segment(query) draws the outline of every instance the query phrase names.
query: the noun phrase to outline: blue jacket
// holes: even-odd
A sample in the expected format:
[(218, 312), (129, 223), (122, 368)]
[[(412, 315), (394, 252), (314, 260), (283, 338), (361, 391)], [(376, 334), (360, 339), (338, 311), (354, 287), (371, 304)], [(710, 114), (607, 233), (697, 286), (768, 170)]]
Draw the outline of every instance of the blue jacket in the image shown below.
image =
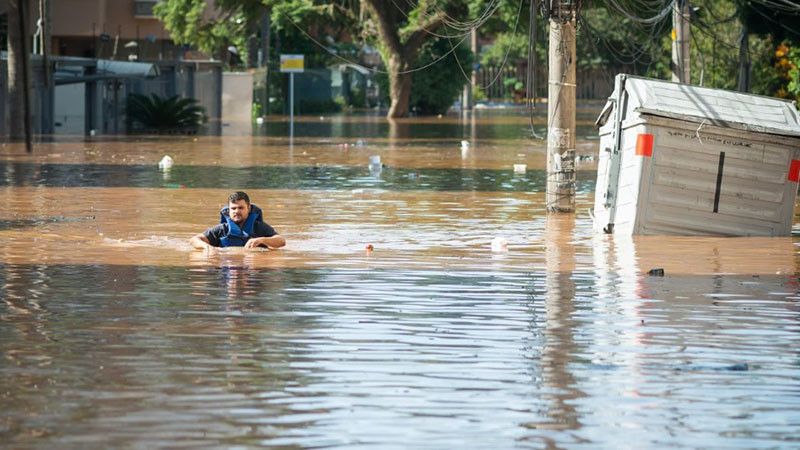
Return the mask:
[(228, 225), (228, 234), (221, 239), (222, 247), (243, 247), (248, 240), (250, 239), (254, 232), (254, 226), (257, 221), (263, 222), (263, 217), (262, 210), (257, 206), (251, 203), (251, 209), (247, 218), (243, 226), (239, 227), (229, 216), (229, 210), (228, 206), (223, 207), (220, 212), (221, 215), (220, 222)]

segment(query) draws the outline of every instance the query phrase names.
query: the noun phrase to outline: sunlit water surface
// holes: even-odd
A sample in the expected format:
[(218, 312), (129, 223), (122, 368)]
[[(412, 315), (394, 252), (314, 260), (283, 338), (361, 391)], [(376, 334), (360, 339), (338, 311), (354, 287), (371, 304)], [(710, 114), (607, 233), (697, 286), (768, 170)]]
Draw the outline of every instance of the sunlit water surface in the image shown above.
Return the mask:
[[(339, 446), (448, 448), (567, 447), (609, 448), (700, 447), (784, 448), (800, 446), (800, 322), (797, 238), (626, 238), (594, 234), (588, 211), (592, 203), (595, 170), (590, 159), (580, 167), (576, 215), (547, 216), (544, 211), (544, 144), (510, 134), (525, 122), (492, 118), (478, 124), (445, 118), (445, 124), (408, 120), (400, 131), (371, 118), (372, 133), (335, 132), (312, 128), (292, 144), (275, 137), (64, 140), (38, 144), (32, 156), (7, 143), (0, 156), (0, 441), (4, 447), (64, 447)], [(215, 223), (229, 190), (245, 188), (289, 244), (282, 250), (199, 252), (188, 247), (188, 237)], [(166, 174), (155, 163), (168, 152), (177, 164)], [(508, 251), (493, 252), (489, 243), (498, 236), (508, 240)], [(370, 155), (380, 155), (385, 168), (371, 172), (366, 164)], [(596, 141), (581, 140), (579, 154), (597, 154)], [(523, 163), (528, 171), (515, 174), (511, 165)], [(359, 119), (326, 119), (351, 125)], [(663, 278), (646, 274), (663, 267)]]

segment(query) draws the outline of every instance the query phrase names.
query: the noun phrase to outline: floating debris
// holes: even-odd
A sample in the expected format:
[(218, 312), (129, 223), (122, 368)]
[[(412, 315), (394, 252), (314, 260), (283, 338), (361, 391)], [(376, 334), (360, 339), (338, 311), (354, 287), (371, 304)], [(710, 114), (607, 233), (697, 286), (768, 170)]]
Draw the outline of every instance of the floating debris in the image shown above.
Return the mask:
[(166, 170), (170, 169), (174, 164), (174, 160), (169, 155), (165, 155), (158, 164), (159, 169)]
[(678, 371), (748, 371), (751, 369), (747, 363), (738, 363), (734, 364), (725, 366), (709, 366), (688, 364), (680, 366), (673, 368), (673, 370)]
[(491, 248), (492, 252), (503, 252), (508, 251), (508, 243), (506, 239), (502, 237), (495, 237), (491, 242)]

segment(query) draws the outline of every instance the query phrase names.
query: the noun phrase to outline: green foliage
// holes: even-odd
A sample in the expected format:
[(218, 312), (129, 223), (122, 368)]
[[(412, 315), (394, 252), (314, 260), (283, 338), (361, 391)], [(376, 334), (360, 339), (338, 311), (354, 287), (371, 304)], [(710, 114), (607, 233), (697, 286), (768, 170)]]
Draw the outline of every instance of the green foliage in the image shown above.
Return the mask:
[(145, 128), (160, 129), (196, 129), (206, 120), (203, 108), (197, 105), (197, 100), (192, 98), (181, 98), (177, 95), (165, 99), (155, 94), (148, 96), (136, 94), (130, 94), (127, 101), (127, 114), (129, 119), (135, 125), (139, 125)]
[(787, 90), (788, 94), (792, 95), (796, 101), (800, 102), (800, 48), (796, 47), (792, 47), (790, 57), (791, 63), (793, 67), (788, 71), (789, 79), (787, 86)]
[(366, 91), (362, 88), (356, 87), (351, 90), (349, 100), (349, 106), (357, 108), (363, 108), (367, 106), (366, 97)]
[[(711, 87), (732, 90), (736, 90), (738, 85), (740, 62), (740, 50), (739, 42), (742, 26), (736, 2), (731, 0), (719, 0), (714, 2), (708, 2), (702, 10), (703, 14), (696, 19), (691, 28), (690, 54), (691, 68), (691, 83)], [(763, 95), (774, 96), (780, 84), (773, 67), (773, 54), (775, 46), (770, 36), (761, 36), (750, 34), (749, 39), (749, 55), (751, 66), (751, 92)], [(666, 34), (661, 37), (661, 50), (660, 55), (648, 72), (648, 76), (665, 79), (671, 79), (670, 61), (672, 42), (670, 35)]]
[[(582, 70), (604, 70), (613, 75), (620, 72), (638, 75), (642, 75), (658, 63), (659, 57), (663, 55), (660, 37), (668, 35), (671, 27), (669, 19), (658, 24), (644, 26), (634, 21), (602, 2), (594, 2), (592, 6), (582, 11), (577, 35), (576, 50), (578, 68)], [(630, 12), (640, 17), (651, 17), (657, 14), (659, 10), (650, 10), (644, 2), (628, 6)], [(669, 63), (667, 58), (667, 69)]]
[[(410, 104), (413, 110), (424, 115), (445, 113), (462, 91), (466, 79), (461, 70), (468, 71), (472, 68), (472, 52), (463, 44), (452, 53), (429, 68), (416, 72), (412, 81)], [(451, 50), (451, 43), (446, 39), (437, 39), (424, 47), (418, 56), (415, 65), (421, 67), (429, 64)]]
[(743, 0), (737, 0), (736, 4), (738, 15), (751, 33), (770, 37), (776, 42), (786, 41), (795, 45), (800, 45), (800, 14), (795, 5), (783, 5), (778, 2), (770, 4), (766, 2), (759, 2)]
[[(619, 72), (641, 75), (658, 62), (658, 58), (662, 53), (661, 40), (652, 36), (663, 36), (668, 32), (666, 25), (662, 24), (654, 29), (650, 27), (644, 27), (622, 16), (614, 10), (610, 10), (601, 2), (586, 3), (581, 11), (576, 38), (577, 69), (583, 70), (608, 71), (610, 77)], [(513, 32), (518, 4), (514, 4), (513, 8), (503, 3), (498, 10), (499, 18), (488, 21), (486, 29), (497, 29), (498, 33), (493, 42), (481, 55), (481, 64), (486, 65), (500, 64), (507, 57), (508, 61), (528, 60), (529, 43), (528, 4), (524, 5), (522, 15), (516, 24), (517, 32)], [(535, 64), (539, 67), (545, 67), (547, 63), (548, 41), (548, 23), (540, 14), (536, 14), (537, 32), (535, 46)], [(644, 18), (653, 12), (645, 10), (640, 12)], [(498, 26), (500, 21), (506, 22), (504, 26)], [(667, 70), (670, 61), (666, 58)]]
[(263, 107), (260, 103), (256, 102), (254, 102), (252, 106), (251, 115), (251, 121), (255, 122), (257, 118), (262, 116), (262, 113)]
[[(192, 0), (162, 0), (154, 8), (154, 13), (162, 21), (176, 43), (191, 45), (224, 61), (228, 46), (235, 46), (243, 61), (248, 60), (248, 39), (258, 33), (262, 13), (268, 12), (271, 20), (272, 41), (270, 61), (277, 61), (278, 53), (297, 53), (306, 55), (306, 67), (325, 67), (338, 60), (329, 52), (321, 51), (318, 45), (306, 37), (306, 31), (312, 24), (316, 30), (317, 38), (325, 41), (326, 33), (338, 33), (342, 30), (354, 30), (353, 24), (358, 22), (357, 7), (347, 0), (333, 1), (309, 0)], [(359, 47), (350, 43), (336, 43), (329, 44), (330, 51), (350, 59), (356, 59)], [(352, 31), (352, 35), (357, 36), (358, 32)], [(319, 28), (320, 23), (328, 25)]]
[(213, 11), (207, 8), (208, 4), (207, 0), (165, 0), (156, 4), (153, 9), (155, 15), (163, 22), (171, 34), (171, 38), (178, 44), (187, 44), (192, 45), (205, 52), (209, 52), (218, 57), (225, 54), (229, 45), (234, 45), (246, 61), (247, 55), (247, 39), (251, 34), (263, 6), (261, 0), (215, 0)]
[(774, 63), (772, 68), (774, 72), (776, 81), (775, 96), (796, 101), (800, 101), (800, 47), (789, 47), (788, 41), (779, 45), (774, 54)]
[[(512, 61), (517, 60), (526, 60), (528, 56), (528, 36), (519, 33), (515, 34), (509, 33), (499, 33), (492, 44), (481, 55), (480, 60), (482, 65), (499, 64), (503, 62), (508, 54), (508, 59)], [(536, 53), (541, 53), (541, 60), (544, 61), (546, 50), (543, 46), (539, 46)]]
[(478, 86), (473, 86), (472, 91), (472, 95), (474, 103), (475, 102), (483, 101), (487, 100), (487, 98), (486, 91)]

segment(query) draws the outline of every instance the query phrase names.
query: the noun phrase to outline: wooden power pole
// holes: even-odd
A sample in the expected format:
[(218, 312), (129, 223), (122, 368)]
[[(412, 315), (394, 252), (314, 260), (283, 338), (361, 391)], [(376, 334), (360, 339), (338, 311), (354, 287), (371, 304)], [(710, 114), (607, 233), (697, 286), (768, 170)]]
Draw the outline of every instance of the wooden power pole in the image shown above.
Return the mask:
[(561, 0), (551, 0), (547, 7), (549, 14), (549, 47), (547, 163), (546, 204), (548, 212), (563, 212), (570, 213), (575, 211), (575, 134), (576, 112), (576, 92), (575, 57), (576, 17), (579, 10), (579, 1)]
[(688, 0), (674, 0), (673, 5), (672, 57), (671, 61), (672, 77), (672, 81), (682, 83), (690, 83), (690, 57), (689, 53), (690, 27), (689, 23), (690, 17)]

